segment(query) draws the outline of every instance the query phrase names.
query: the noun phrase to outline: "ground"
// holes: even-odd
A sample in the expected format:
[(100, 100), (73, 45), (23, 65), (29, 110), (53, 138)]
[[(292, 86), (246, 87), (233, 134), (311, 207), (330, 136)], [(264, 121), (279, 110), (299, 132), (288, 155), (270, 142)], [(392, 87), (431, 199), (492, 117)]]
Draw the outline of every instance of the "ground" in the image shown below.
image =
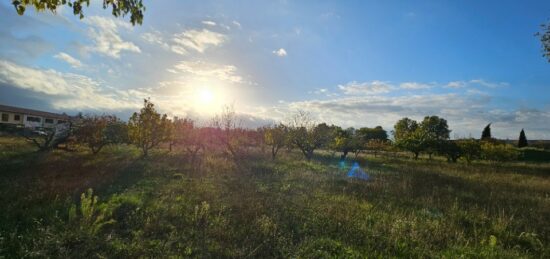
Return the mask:
[(72, 152), (58, 150), (47, 153), (37, 153), (23, 139), (0, 137), (0, 250), (0, 258), (41, 257), (67, 258), (136, 257), (214, 257), (261, 258), (284, 257), (303, 258), (424, 257), (537, 258), (550, 257), (550, 163), (448, 163), (442, 160), (414, 160), (399, 156), (360, 156), (358, 162), (371, 177), (371, 181), (350, 180), (346, 176), (346, 168), (340, 168), (337, 156), (320, 152), (309, 162), (303, 160), (297, 152), (283, 153), (274, 161), (258, 150), (237, 161), (218, 154), (204, 154), (201, 164), (189, 165), (190, 159), (181, 151), (156, 150), (148, 158), (141, 158), (138, 150), (131, 146), (122, 145), (110, 147), (95, 155), (81, 147)]

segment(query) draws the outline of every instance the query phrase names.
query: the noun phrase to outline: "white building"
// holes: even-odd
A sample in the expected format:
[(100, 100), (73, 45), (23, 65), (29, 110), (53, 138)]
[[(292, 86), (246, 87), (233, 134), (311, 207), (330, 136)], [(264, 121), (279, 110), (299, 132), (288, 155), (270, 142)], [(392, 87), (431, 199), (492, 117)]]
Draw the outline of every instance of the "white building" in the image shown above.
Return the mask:
[(0, 124), (8, 124), (20, 127), (33, 128), (54, 128), (58, 124), (64, 123), (69, 121), (70, 117), (65, 114), (59, 114), (29, 109), (10, 106), (0, 105)]

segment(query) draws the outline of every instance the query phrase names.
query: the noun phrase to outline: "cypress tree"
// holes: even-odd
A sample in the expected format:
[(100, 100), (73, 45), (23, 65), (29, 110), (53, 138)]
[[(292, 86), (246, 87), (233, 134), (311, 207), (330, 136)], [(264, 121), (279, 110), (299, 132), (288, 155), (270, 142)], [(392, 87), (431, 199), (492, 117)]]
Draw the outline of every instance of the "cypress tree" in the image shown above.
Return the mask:
[(525, 134), (524, 129), (522, 129), (519, 136), (518, 144), (518, 148), (520, 148), (528, 146), (528, 142)]
[(491, 127), (490, 129), (491, 123), (490, 123), (483, 129), (481, 137), (481, 140), (490, 140), (492, 138), (491, 133)]

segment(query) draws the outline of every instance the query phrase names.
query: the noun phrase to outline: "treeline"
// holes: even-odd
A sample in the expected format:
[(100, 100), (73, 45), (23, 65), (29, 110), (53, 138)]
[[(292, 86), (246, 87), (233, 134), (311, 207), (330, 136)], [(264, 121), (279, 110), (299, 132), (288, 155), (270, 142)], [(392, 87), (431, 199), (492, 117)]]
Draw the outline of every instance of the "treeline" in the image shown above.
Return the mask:
[(451, 140), (449, 136), (451, 131), (446, 120), (437, 116), (427, 116), (420, 122), (407, 118), (400, 119), (393, 127), (393, 141), (388, 138), (388, 132), (380, 126), (372, 128), (344, 128), (324, 123), (315, 123), (308, 113), (301, 111), (295, 114), (288, 122), (252, 129), (243, 128), (237, 115), (231, 107), (225, 107), (221, 113), (213, 118), (208, 126), (198, 127), (191, 118), (176, 118), (170, 119), (164, 114), (157, 112), (153, 103), (144, 99), (144, 106), (140, 111), (134, 113), (126, 123), (113, 115), (85, 115), (74, 121), (67, 133), (57, 141), (52, 141), (56, 135), (64, 135), (55, 130), (38, 136), (26, 136), (42, 150), (46, 150), (56, 147), (61, 143), (69, 144), (85, 145), (95, 154), (101, 151), (106, 145), (131, 144), (139, 148), (143, 156), (147, 156), (150, 150), (162, 146), (172, 151), (174, 147), (184, 150), (194, 162), (202, 152), (220, 152), (234, 159), (241, 159), (253, 150), (269, 153), (272, 159), (276, 159), (281, 150), (299, 150), (308, 161), (312, 158), (316, 150), (323, 150), (339, 154), (342, 161), (352, 154), (356, 158), (360, 153), (369, 152), (376, 156), (380, 153), (390, 153), (409, 152), (414, 159), (418, 159), (421, 154), (426, 154), (430, 160), (435, 155), (444, 157), (450, 162), (456, 162), (461, 158), (469, 163), (475, 160), (504, 161), (518, 160), (527, 153), (534, 153), (533, 149), (525, 148), (528, 144), (525, 132), (521, 131), (517, 147), (492, 138), (490, 124), (483, 129), (481, 139), (470, 138)]

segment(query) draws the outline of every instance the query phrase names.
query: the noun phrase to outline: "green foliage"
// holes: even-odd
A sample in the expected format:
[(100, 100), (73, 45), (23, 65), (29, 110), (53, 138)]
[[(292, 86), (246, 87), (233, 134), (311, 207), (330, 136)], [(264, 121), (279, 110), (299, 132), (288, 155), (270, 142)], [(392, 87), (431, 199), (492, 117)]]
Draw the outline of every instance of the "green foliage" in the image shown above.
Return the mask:
[(486, 125), (482, 132), (481, 139), (482, 140), (490, 140), (492, 139), (491, 130), (490, 125), (491, 127), (491, 123), (487, 124), (489, 125)]
[(368, 127), (358, 129), (357, 132), (358, 137), (362, 139), (363, 141), (367, 142), (370, 140), (375, 140), (373, 139), (385, 141), (389, 138), (388, 137), (387, 132), (381, 127), (383, 126), (377, 126), (374, 128), (366, 128)]
[(341, 242), (327, 238), (320, 238), (305, 243), (300, 249), (298, 256), (301, 258), (364, 258), (361, 254), (355, 251), (351, 248), (343, 245)]
[(275, 159), (277, 154), (280, 149), (286, 145), (288, 136), (288, 128), (281, 123), (275, 126), (265, 128), (264, 137), (263, 135), (265, 144), (271, 148), (271, 155), (273, 160)]
[[(141, 160), (127, 154), (138, 151), (132, 146), (121, 146), (123, 153), (112, 145), (96, 156), (90, 156), (85, 152), (54, 152), (25, 158), (23, 165), (16, 167), (19, 162), (7, 160), (1, 162), (12, 164), (13, 175), (0, 177), (0, 207), (10, 208), (0, 215), (0, 255), (10, 258), (33, 257), (67, 258), (78, 257), (92, 258), (181, 257), (206, 258), (362, 258), (369, 256), (377, 258), (484, 257), (509, 258), (548, 258), (548, 208), (544, 205), (545, 191), (550, 184), (545, 175), (549, 168), (548, 164), (507, 163), (503, 164), (477, 163), (473, 165), (442, 163), (383, 157), (356, 158), (373, 180), (369, 182), (347, 181), (344, 172), (337, 170), (335, 158), (321, 160), (320, 153), (309, 162), (297, 160), (294, 154), (279, 154), (276, 164), (258, 153), (249, 153), (249, 162), (234, 168), (224, 157), (207, 152), (200, 155), (204, 161), (200, 174), (190, 173), (190, 165), (182, 161), (182, 150), (161, 154), (151, 153), (151, 159)], [(85, 191), (76, 204), (70, 201), (76, 189)], [(119, 171), (127, 171), (127, 175), (112, 182), (106, 181)], [(80, 183), (58, 182), (67, 179), (75, 180), (84, 178), (88, 169), (92, 178), (85, 178)], [(84, 190), (93, 185), (95, 192)], [(59, 168), (55, 173), (50, 168)]]
[(299, 149), (307, 160), (312, 160), (314, 150), (330, 145), (331, 141), (334, 140), (335, 127), (322, 123), (317, 125), (313, 122), (308, 113), (300, 111), (295, 116), (289, 127), (289, 138), (291, 144)]
[(519, 149), (519, 159), (523, 161), (544, 162), (546, 162), (550, 161), (550, 151), (538, 148), (530, 147), (527, 147)]
[(75, 134), (78, 142), (86, 144), (91, 150), (94, 155), (100, 152), (103, 147), (110, 144), (126, 143), (128, 139), (127, 127), (125, 123), (118, 119), (116, 116), (106, 115), (99, 116), (95, 115), (89, 115), (82, 118), (75, 131)]
[(483, 142), (481, 145), (481, 150), (482, 158), (491, 161), (497, 162), (501, 162), (514, 161), (518, 159), (519, 153), (515, 147), (511, 145), (507, 144), (502, 144), (487, 142)]
[(458, 141), (448, 140), (444, 140), (439, 142), (438, 149), (438, 153), (446, 157), (448, 162), (457, 162), (457, 161), (463, 154), (464, 153), (461, 147), (457, 142)]
[(408, 118), (404, 118), (400, 120), (394, 125), (394, 129), (393, 133), (395, 141), (398, 142), (402, 140), (402, 139), (409, 138), (407, 137), (418, 129), (418, 123), (414, 120)]
[[(55, 13), (58, 7), (65, 5), (72, 8), (74, 16), (79, 16), (81, 20), (84, 17), (83, 6), (89, 7), (90, 0), (12, 0), (12, 4), (19, 15), (23, 15), (28, 6), (32, 6), (38, 11), (43, 11), (48, 10)], [(141, 25), (143, 20), (143, 13), (145, 10), (145, 6), (143, 5), (142, 0), (103, 0), (103, 8), (105, 9), (111, 6), (111, 12), (114, 17), (126, 16), (129, 12), (130, 16), (130, 21), (134, 26), (136, 23)]]
[(526, 146), (528, 146), (528, 142), (525, 134), (524, 129), (522, 129), (519, 136), (518, 143), (518, 148), (528, 147)]
[(456, 142), (460, 149), (462, 154), (462, 157), (469, 163), (477, 159), (480, 159), (481, 157), (482, 150), (480, 141), (477, 140), (472, 138), (468, 138), (470, 139), (461, 139), (456, 141)]
[(130, 118), (128, 125), (128, 134), (130, 141), (142, 150), (143, 156), (147, 156), (150, 149), (157, 147), (160, 143), (169, 141), (172, 136), (173, 127), (171, 121), (168, 119), (166, 114), (161, 116), (155, 109), (153, 103), (146, 99), (144, 101), (144, 106), (139, 113), (134, 113)]
[(69, 211), (69, 224), (76, 224), (80, 230), (90, 235), (95, 235), (105, 226), (109, 224), (113, 224), (115, 221), (111, 219), (108, 219), (108, 215), (106, 211), (104, 206), (101, 206), (98, 202), (98, 197), (93, 195), (93, 190), (88, 188), (87, 192), (81, 194), (79, 207), (72, 205)]
[(428, 144), (427, 140), (426, 135), (423, 131), (418, 129), (412, 132), (402, 136), (395, 142), (396, 146), (404, 150), (409, 151), (413, 153), (415, 159), (418, 159), (419, 154), (427, 148)]
[(449, 139), (449, 135), (450, 131), (446, 120), (437, 116), (426, 116), (423, 121), (419, 124), (415, 121), (408, 118), (403, 118), (396, 123), (394, 127), (394, 137), (396, 141), (396, 146), (402, 149), (412, 152), (416, 160), (421, 152), (427, 152), (430, 156), (430, 160), (433, 153), (440, 151), (440, 153), (450, 155), (452, 146), (441, 146), (445, 145), (445, 141)]
[(349, 152), (357, 153), (359, 151), (363, 149), (365, 145), (364, 142), (353, 128), (349, 128), (344, 130), (339, 127), (335, 127), (334, 132), (334, 138), (329, 148), (337, 152), (341, 152), (342, 154), (341, 159), (345, 159)]
[(451, 131), (449, 130), (448, 125), (446, 120), (437, 116), (426, 116), (420, 124), (420, 129), (426, 133), (428, 139), (437, 140), (437, 141), (449, 139), (449, 135)]

